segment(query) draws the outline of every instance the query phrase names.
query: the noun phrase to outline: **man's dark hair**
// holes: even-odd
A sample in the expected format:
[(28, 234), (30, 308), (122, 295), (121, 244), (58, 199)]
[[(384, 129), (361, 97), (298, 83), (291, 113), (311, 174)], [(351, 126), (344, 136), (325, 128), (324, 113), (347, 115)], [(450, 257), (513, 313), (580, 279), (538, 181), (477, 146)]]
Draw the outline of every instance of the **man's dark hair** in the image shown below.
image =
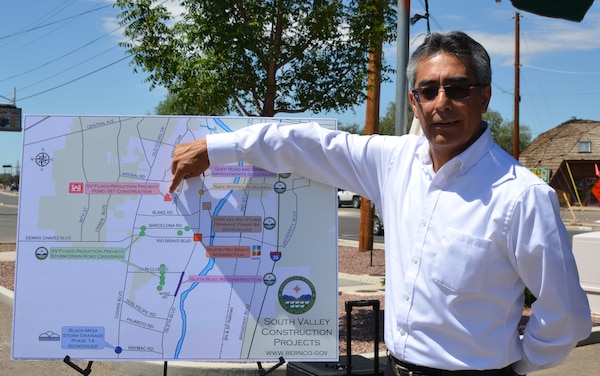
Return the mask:
[(418, 63), (423, 59), (439, 53), (448, 53), (457, 56), (461, 61), (465, 62), (474, 73), (479, 84), (486, 85), (491, 85), (491, 67), (489, 55), (483, 46), (477, 42), (465, 33), (458, 31), (452, 31), (447, 33), (432, 33), (426, 36), (424, 41), (414, 52), (411, 56), (408, 62), (406, 72), (408, 83), (414, 88), (416, 83), (417, 69)]

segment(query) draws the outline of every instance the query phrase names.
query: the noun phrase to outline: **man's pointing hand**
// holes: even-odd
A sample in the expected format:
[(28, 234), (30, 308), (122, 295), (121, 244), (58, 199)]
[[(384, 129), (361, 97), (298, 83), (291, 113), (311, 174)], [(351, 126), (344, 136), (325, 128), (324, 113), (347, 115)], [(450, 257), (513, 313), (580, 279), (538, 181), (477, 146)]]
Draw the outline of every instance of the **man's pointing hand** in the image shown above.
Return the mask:
[(181, 182), (184, 179), (198, 176), (206, 170), (210, 164), (208, 155), (206, 139), (205, 138), (190, 142), (177, 145), (175, 149), (171, 169), (173, 176), (171, 184), (169, 188), (169, 192), (173, 192)]

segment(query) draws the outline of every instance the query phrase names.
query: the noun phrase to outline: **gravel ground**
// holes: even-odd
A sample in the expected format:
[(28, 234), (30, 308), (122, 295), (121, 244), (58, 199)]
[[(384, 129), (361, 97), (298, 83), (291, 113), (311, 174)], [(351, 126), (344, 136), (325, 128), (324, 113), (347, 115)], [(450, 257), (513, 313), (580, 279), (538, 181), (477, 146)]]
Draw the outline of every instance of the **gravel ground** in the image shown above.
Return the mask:
[[(14, 262), (0, 262), (0, 285), (14, 292)], [(15, 244), (5, 243), (0, 243), (0, 252), (15, 251)]]
[[(357, 248), (347, 247), (339, 247), (339, 253), (338, 264), (339, 272), (351, 274), (366, 274), (376, 276), (384, 276), (385, 268), (383, 250), (375, 250), (372, 252), (359, 252)], [(351, 354), (373, 353), (374, 349), (374, 335), (373, 331), (374, 323), (374, 314), (371, 307), (357, 307), (352, 310), (351, 324), (352, 323), (351, 333), (352, 337), (351, 346)], [(339, 309), (340, 355), (345, 355), (347, 351), (346, 332), (346, 321), (345, 302), (355, 300), (380, 300), (379, 329), (379, 342), (378, 346), (379, 350), (385, 350), (385, 346), (383, 340), (383, 330), (384, 296), (380, 294), (376, 294), (372, 296), (364, 295), (349, 295), (341, 294), (338, 299)]]

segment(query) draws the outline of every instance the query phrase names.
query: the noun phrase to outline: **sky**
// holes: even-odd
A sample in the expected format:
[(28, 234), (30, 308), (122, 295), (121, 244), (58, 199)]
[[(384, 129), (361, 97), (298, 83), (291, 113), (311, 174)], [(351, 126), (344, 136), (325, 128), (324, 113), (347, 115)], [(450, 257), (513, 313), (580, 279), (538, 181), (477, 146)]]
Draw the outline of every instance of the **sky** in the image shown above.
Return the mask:
[[(3, 3), (3, 21), (0, 25), (0, 103), (16, 103), (24, 115), (151, 115), (167, 93), (162, 87), (150, 91), (146, 73), (139, 68), (137, 74), (124, 48), (117, 45), (124, 38), (116, 17), (118, 11), (111, 0), (20, 0)], [(520, 124), (528, 126), (534, 137), (574, 117), (600, 121), (600, 2), (596, 0), (581, 23), (544, 17), (520, 11)], [(491, 56), (493, 73), (491, 109), (499, 112), (504, 120), (512, 121), (514, 114), (515, 15), (517, 11), (508, 0), (429, 0), (430, 27), (432, 32), (459, 30), (465, 31), (484, 46)], [(0, 164), (13, 166), (13, 171), (22, 164), (22, 132), (5, 132), (0, 132)], [(304, 114), (300, 116), (336, 117), (343, 124), (365, 124), (365, 105), (343, 113)], [(391, 75), (391, 81), (381, 86), (381, 117), (396, 95), (396, 75)], [(413, 51), (427, 33), (427, 21), (422, 19), (410, 27), (409, 50)], [(385, 46), (384, 60), (396, 68), (396, 44)], [(411, 0), (410, 16), (425, 13), (425, 0)]]

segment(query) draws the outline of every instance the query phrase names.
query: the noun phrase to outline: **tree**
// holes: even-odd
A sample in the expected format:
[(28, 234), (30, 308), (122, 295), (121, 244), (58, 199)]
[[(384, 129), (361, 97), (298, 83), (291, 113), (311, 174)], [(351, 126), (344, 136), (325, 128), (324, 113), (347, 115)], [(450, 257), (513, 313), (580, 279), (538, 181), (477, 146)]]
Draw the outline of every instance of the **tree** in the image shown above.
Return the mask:
[(338, 124), (338, 129), (347, 132), (355, 134), (364, 135), (365, 133), (364, 126), (362, 126), (356, 123), (351, 123), (353, 124), (346, 125), (340, 122)]
[[(490, 109), (483, 115), (483, 119), (487, 121), (495, 141), (501, 147), (510, 154), (513, 155), (513, 121), (504, 121), (499, 112)], [(531, 142), (531, 132), (529, 127), (525, 125), (519, 125), (519, 152), (523, 151)]]
[[(120, 8), (119, 21), (130, 41), (122, 43), (133, 56), (133, 64), (149, 74), (146, 80), (151, 83), (151, 87), (164, 86), (172, 93), (177, 94), (177, 102), (184, 102), (184, 108), (198, 108), (204, 113), (233, 111), (248, 116), (273, 116), (279, 113), (292, 113), (332, 111), (343, 111), (364, 102), (366, 97), (368, 54), (372, 42), (377, 36), (385, 42), (393, 41), (396, 26), (395, 1), (384, 0), (385, 28), (373, 28), (370, 22), (374, 7), (383, 2), (375, 0), (350, 0), (301, 2), (290, 0), (250, 0), (243, 2), (228, 0), (182, 0), (179, 5), (186, 11), (176, 20), (164, 5), (153, 0), (116, 0), (116, 6)], [(388, 74), (392, 69), (383, 63), (382, 70)]]
[(225, 111), (221, 108), (211, 108), (205, 104), (200, 106), (198, 102), (194, 101), (180, 100), (180, 96), (175, 93), (168, 93), (163, 101), (160, 102), (155, 108), (155, 114), (160, 115), (224, 115)]
[[(395, 102), (390, 102), (386, 108), (386, 112), (383, 118), (381, 118), (379, 126), (379, 133), (385, 135), (395, 135), (395, 123), (396, 107)], [(408, 119), (409, 123), (412, 121), (414, 114), (411, 106), (408, 106)]]

